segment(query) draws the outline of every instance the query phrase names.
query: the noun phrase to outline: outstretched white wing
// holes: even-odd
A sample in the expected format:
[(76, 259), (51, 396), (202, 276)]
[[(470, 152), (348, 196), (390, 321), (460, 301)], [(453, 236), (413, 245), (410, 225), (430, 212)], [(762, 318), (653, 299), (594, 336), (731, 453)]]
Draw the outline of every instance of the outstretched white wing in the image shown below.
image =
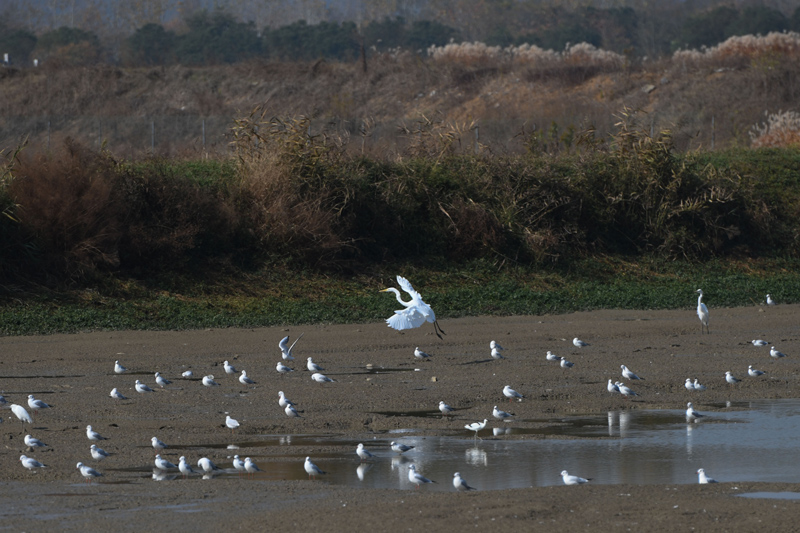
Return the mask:
[(393, 316), (386, 320), (389, 327), (398, 330), (411, 329), (419, 327), (426, 321), (426, 317), (415, 308), (414, 307), (402, 310), (397, 310)]

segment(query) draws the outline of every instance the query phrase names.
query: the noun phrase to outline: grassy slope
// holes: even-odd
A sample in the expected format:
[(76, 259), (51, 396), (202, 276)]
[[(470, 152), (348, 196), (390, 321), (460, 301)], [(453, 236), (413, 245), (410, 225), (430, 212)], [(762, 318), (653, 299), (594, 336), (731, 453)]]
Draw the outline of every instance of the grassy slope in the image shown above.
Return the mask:
[(768, 291), (780, 303), (800, 302), (800, 260), (783, 260), (740, 262), (712, 262), (703, 264), (638, 262), (607, 258), (582, 261), (565, 271), (497, 270), (486, 264), (478, 263), (442, 270), (399, 267), (372, 275), (340, 277), (272, 271), (209, 281), (175, 280), (160, 285), (170, 290), (146, 288), (143, 284), (114, 282), (112, 287), (58, 294), (38, 295), (6, 300), (0, 308), (0, 333), (10, 335), (82, 331), (104, 329), (183, 329), (213, 327), (243, 327), (324, 322), (339, 323), (375, 321), (387, 318), (398, 305), (392, 296), (377, 291), (392, 284), (395, 271), (408, 277), (437, 312), (439, 318), (487, 314), (543, 314), (607, 308), (645, 309), (690, 308), (696, 304), (694, 289), (703, 288), (706, 302), (712, 307), (760, 304)]

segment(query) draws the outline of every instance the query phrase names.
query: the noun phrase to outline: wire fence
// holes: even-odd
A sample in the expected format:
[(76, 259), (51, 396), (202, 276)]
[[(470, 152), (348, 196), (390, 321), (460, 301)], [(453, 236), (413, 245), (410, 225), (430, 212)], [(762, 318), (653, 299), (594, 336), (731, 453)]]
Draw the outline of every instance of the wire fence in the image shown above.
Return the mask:
[(70, 116), (0, 117), (0, 148), (13, 149), (24, 142), (31, 151), (47, 151), (57, 148), (68, 136), (87, 145), (108, 150), (117, 155), (132, 158), (146, 156), (171, 157), (182, 155), (220, 155), (229, 153), (229, 132), (233, 122), (231, 117), (225, 116), (186, 116), (125, 117)]

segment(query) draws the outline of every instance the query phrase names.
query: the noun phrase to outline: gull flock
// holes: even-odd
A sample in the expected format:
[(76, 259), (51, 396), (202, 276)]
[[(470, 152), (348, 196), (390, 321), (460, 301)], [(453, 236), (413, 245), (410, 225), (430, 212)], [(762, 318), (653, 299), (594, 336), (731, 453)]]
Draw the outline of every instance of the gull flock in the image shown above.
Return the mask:
[[(249, 456), (243, 460), (234, 454), (230, 469), (221, 468), (207, 457), (197, 458), (197, 471), (183, 454), (176, 465), (161, 453), (172, 453), (168, 444), (153, 435), (151, 445), (155, 452), (153, 480), (175, 479), (180, 474), (185, 480), (198, 473), (208, 479), (226, 471), (253, 478), (265, 473)], [(402, 299), (400, 291), (392, 287), (380, 291), (394, 293), (402, 308), (385, 321), (389, 327), (398, 330), (413, 329), (428, 323), (433, 325), (435, 334), (441, 339), (443, 332), (432, 309), (405, 278), (397, 276), (398, 285), (411, 297), (407, 302)], [(290, 367), (295, 359), (293, 352), (302, 334), (290, 345), (288, 335), (279, 341), (280, 358), (274, 371), (280, 376), (274, 379), (287, 384), (285, 376), (298, 370), (308, 370), (312, 381), (331, 386), (339, 381), (321, 373), (326, 369), (307, 356), (305, 369)], [(45, 417), (59, 409), (29, 394), (27, 398), (28, 409), (0, 396), (0, 408), (8, 408), (21, 424), (24, 434), (25, 424), (34, 425), (33, 415)], [(102, 461), (114, 461), (113, 456), (125, 452), (126, 443), (118, 443), (113, 454), (95, 444), (110, 439), (86, 424), (86, 438), (91, 444), (85, 454), (97, 464)], [(360, 442), (354, 452), (359, 459), (358, 476), (362, 481), (372, 462), (380, 459), (377, 446), (370, 451)], [(108, 397), (116, 401), (136, 401), (121, 394), (119, 378), (132, 372), (116, 359), (108, 374), (116, 375), (115, 384)], [(247, 387), (258, 383), (249, 377), (246, 370), (238, 370), (227, 360), (222, 363), (227, 381), (234, 380)], [(621, 381), (609, 377), (605, 388), (611, 394), (618, 394), (627, 399), (643, 396)], [(192, 371), (187, 369), (181, 376), (188, 386), (221, 387), (212, 373), (196, 380)], [(288, 399), (283, 391), (279, 391), (277, 403), (288, 418), (303, 419), (298, 404)], [(702, 300), (704, 292), (698, 288), (697, 315), (701, 323), (701, 333), (710, 334), (710, 311)], [(522, 394), (508, 384), (493, 395), (500, 399), (521, 402), (532, 396), (532, 390)], [(418, 472), (418, 465), (411, 463), (407, 470), (407, 481), (416, 488), (437, 482)], [(79, 461), (76, 468), (86, 484), (107, 475), (98, 469)], [(169, 387), (175, 383), (156, 371), (153, 378), (160, 394), (169, 394), (171, 390), (180, 388), (185, 384)], [(328, 473), (306, 456), (303, 462), (303, 468), (311, 481)], [(33, 473), (49, 467), (34, 457), (20, 455), (21, 466)], [(226, 412), (225, 417), (218, 425), (229, 430), (232, 435), (248, 424), (246, 419), (241, 423)], [(24, 438), (27, 454), (49, 448), (48, 444), (27, 433)], [(483, 421), (470, 422), (463, 426), (477, 441), (490, 420), (488, 415)], [(568, 474), (564, 469), (559, 475), (565, 485), (584, 485), (592, 479)], [(548, 350), (544, 360), (556, 363), (568, 372), (576, 365)], [(685, 414), (687, 424), (695, 424), (707, 415), (696, 411), (692, 402), (688, 402)], [(456, 491), (467, 492), (476, 490), (456, 471), (452, 483)], [(515, 415), (494, 405), (490, 417), (501, 422), (513, 420)], [(398, 456), (414, 450), (415, 446), (393, 441), (387, 447)], [(488, 343), (492, 362), (507, 359), (500, 352), (505, 349), (493, 340)], [(137, 378), (130, 388), (142, 396), (157, 392)], [(707, 389), (694, 378), (685, 378), (684, 388), (692, 394)], [(438, 407), (443, 419), (451, 419), (458, 409), (440, 400)], [(646, 380), (621, 363), (621, 377), (629, 382)], [(721, 376), (730, 387), (736, 387), (742, 380), (728, 370)], [(598, 340), (590, 344), (575, 337), (571, 343), (579, 350), (591, 350)], [(429, 362), (433, 357), (416, 346), (413, 355), (416, 360)], [(702, 468), (697, 471), (699, 484), (716, 483)], [(767, 373), (748, 365), (746, 376), (759, 379)], [(787, 357), (773, 345), (770, 349), (770, 357), (776, 360)], [(767, 340), (752, 340), (753, 347), (771, 346)], [(775, 305), (775, 301), (767, 294), (767, 305)]]

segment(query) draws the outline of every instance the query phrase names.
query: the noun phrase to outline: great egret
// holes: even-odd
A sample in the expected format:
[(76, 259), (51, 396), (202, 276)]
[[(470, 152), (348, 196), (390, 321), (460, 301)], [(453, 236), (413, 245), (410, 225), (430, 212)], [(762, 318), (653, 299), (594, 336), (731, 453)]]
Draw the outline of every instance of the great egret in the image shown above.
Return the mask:
[(400, 293), (397, 289), (392, 287), (381, 290), (381, 292), (393, 292), (397, 300), (406, 309), (396, 310), (394, 315), (386, 320), (388, 326), (397, 330), (411, 329), (419, 327), (426, 322), (431, 322), (434, 326), (434, 330), (437, 336), (441, 339), (440, 333), (445, 334), (438, 324), (435, 314), (431, 307), (423, 301), (422, 296), (413, 287), (408, 280), (403, 277), (398, 275), (397, 280), (402, 290), (409, 294), (412, 300), (406, 301), (403, 300)]
[(701, 333), (703, 333), (703, 329), (705, 326), (706, 332), (710, 333), (709, 326), (709, 312), (707, 306), (702, 302), (703, 292), (701, 288), (696, 291), (699, 295), (698, 298), (697, 314), (701, 322)]

